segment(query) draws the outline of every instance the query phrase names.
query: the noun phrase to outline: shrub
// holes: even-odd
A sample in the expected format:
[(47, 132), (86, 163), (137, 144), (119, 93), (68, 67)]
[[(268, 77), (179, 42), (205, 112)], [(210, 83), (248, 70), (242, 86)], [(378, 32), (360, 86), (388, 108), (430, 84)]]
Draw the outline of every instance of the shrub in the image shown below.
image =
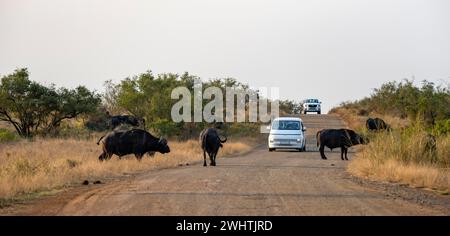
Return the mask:
[(14, 133), (6, 129), (4, 129), (0, 128), (0, 143), (3, 142), (9, 142), (17, 140), (18, 138)]
[(437, 135), (441, 135), (448, 134), (450, 133), (450, 119), (445, 119), (447, 120), (442, 120), (438, 121), (434, 127), (433, 132), (434, 133)]
[(169, 136), (178, 135), (178, 134), (180, 131), (180, 127), (177, 126), (180, 124), (178, 124), (166, 119), (161, 119), (152, 123), (150, 126), (157, 134), (158, 135), (162, 135)]

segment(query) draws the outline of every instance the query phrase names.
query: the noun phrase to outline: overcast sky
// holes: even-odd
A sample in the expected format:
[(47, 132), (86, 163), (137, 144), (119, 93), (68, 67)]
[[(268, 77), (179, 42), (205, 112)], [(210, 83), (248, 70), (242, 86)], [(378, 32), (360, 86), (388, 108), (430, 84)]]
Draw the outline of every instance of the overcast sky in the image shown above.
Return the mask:
[(383, 82), (414, 77), (417, 82), (425, 79), (439, 83), (450, 82), (450, 0), (311, 0), (305, 1), (265, 0), (167, 0), (153, 1), (35, 0), (0, 0), (0, 75), (8, 74), (18, 67), (28, 67), (31, 74), (31, 79), (48, 84), (53, 83), (59, 86), (74, 87), (81, 84), (102, 92), (104, 80), (119, 81), (125, 77), (138, 74), (150, 69), (155, 73), (172, 72), (181, 74), (186, 71), (206, 79), (221, 77), (233, 77), (252, 86), (276, 86), (280, 88), (281, 98), (300, 100), (311, 97), (322, 99), (324, 111), (344, 101), (357, 99), (369, 95), (373, 88), (379, 87)]

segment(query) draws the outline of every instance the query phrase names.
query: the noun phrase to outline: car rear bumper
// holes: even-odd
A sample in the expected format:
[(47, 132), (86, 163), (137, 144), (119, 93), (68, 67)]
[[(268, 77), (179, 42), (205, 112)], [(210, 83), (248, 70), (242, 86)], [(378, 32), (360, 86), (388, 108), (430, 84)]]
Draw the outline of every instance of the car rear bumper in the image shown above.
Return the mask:
[(301, 143), (295, 143), (283, 144), (272, 142), (274, 143), (269, 143), (268, 146), (269, 148), (286, 149), (299, 149), (303, 148), (303, 144)]

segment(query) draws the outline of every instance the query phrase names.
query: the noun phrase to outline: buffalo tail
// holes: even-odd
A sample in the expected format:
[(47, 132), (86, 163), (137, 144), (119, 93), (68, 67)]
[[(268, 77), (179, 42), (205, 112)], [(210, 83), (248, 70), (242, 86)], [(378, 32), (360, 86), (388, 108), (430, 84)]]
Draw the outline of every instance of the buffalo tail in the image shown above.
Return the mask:
[(225, 139), (224, 140), (220, 139), (220, 136), (218, 137), (220, 142), (223, 143), (225, 143), (227, 141), (227, 137), (225, 136), (224, 135)]
[(98, 141), (97, 140), (97, 144), (98, 146), (100, 142), (105, 136), (104, 134), (103, 137), (102, 135)]
[(320, 138), (319, 138), (321, 131), (319, 131), (316, 133), (317, 147), (319, 147), (320, 143)]

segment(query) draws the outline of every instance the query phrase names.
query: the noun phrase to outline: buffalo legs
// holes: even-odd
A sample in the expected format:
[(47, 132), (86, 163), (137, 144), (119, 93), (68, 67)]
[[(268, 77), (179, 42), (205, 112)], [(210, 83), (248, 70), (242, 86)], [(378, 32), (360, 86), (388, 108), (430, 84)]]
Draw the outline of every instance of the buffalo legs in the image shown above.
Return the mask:
[[(341, 159), (344, 160), (348, 160), (347, 154), (348, 150), (348, 148), (344, 146), (345, 147), (341, 147)], [(320, 153), (322, 159), (326, 160), (328, 158), (325, 155), (324, 150), (325, 146), (323, 145), (321, 145), (319, 149)]]
[(112, 153), (103, 152), (99, 157), (99, 161), (102, 161), (110, 159), (112, 155)]
[(135, 154), (136, 159), (139, 161), (141, 161), (143, 154)]
[(345, 156), (345, 160), (348, 160), (347, 155), (348, 148), (344, 147), (341, 147), (341, 159), (344, 160), (344, 154)]
[(204, 149), (203, 154), (204, 158), (204, 162), (203, 166), (207, 166), (206, 159), (206, 152)]
[(320, 145), (319, 151), (320, 151), (321, 158), (325, 160), (327, 159), (324, 153), (324, 150), (325, 146), (324, 145)]
[[(218, 152), (208, 152), (208, 155), (210, 159), (210, 166), (216, 166), (216, 162), (215, 161), (217, 153)], [(203, 151), (204, 161), (203, 166), (207, 166), (206, 159), (206, 152), (205, 150)]]
[[(98, 157), (99, 161), (105, 161), (111, 159), (111, 158), (113, 154), (114, 153), (110, 153), (104, 152)], [(138, 161), (140, 161), (142, 158), (144, 154), (138, 153), (136, 154), (135, 152), (135, 156)], [(118, 158), (121, 159), (123, 155), (118, 155)]]
[(211, 152), (210, 159), (210, 165), (212, 166), (216, 166), (216, 162), (215, 161), (217, 153), (218, 152), (213, 152), (212, 154)]

